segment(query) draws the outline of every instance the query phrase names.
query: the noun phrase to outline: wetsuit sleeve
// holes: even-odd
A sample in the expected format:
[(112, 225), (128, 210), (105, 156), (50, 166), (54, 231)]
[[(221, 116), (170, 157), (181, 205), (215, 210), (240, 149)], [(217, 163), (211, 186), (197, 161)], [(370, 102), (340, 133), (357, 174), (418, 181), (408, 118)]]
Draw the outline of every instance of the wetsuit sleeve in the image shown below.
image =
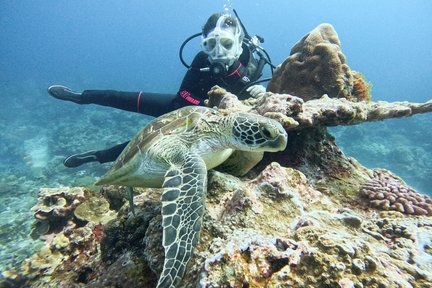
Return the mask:
[(194, 105), (204, 105), (204, 100), (207, 99), (207, 92), (210, 90), (212, 81), (210, 73), (206, 72), (200, 71), (200, 68), (208, 67), (207, 59), (207, 55), (203, 52), (199, 52), (195, 57), (189, 69), (184, 77), (179, 90), (177, 94), (176, 103), (177, 108), (185, 106)]

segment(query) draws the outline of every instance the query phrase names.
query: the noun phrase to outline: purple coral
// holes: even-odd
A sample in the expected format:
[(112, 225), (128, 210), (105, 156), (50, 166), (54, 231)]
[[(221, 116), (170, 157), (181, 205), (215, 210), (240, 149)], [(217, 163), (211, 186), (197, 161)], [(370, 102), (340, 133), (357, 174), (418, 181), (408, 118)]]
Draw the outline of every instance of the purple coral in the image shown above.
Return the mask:
[(389, 171), (384, 169), (375, 169), (374, 174), (372, 179), (364, 185), (360, 191), (361, 195), (369, 199), (371, 206), (383, 210), (392, 210), (407, 214), (418, 215), (425, 215), (432, 216), (432, 201), (429, 196), (421, 194), (415, 190)]

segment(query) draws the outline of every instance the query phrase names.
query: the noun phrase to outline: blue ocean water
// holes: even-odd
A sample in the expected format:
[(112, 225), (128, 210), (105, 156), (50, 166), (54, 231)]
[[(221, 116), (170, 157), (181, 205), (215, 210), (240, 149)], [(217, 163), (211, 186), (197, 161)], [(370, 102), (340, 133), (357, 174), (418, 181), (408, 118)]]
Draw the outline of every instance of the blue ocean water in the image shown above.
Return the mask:
[[(148, 121), (150, 117), (93, 105), (78, 105), (53, 99), (45, 91), (51, 84), (63, 84), (77, 90), (90, 89), (113, 89), (120, 90), (176, 93), (185, 71), (178, 57), (178, 49), (185, 38), (199, 31), (209, 15), (227, 8), (236, 9), (249, 32), (265, 37), (264, 46), (275, 64), (281, 63), (289, 54), (291, 47), (307, 33), (321, 23), (329, 23), (334, 26), (342, 43), (342, 49), (351, 68), (362, 73), (373, 85), (373, 100), (423, 102), (432, 99), (432, 22), (432, 2), (428, 0), (405, 0), (363, 1), (329, 0), (291, 1), (285, 0), (263, 1), (232, 0), (228, 1), (125, 1), (101, 0), (85, 1), (47, 0), (43, 1), (0, 1), (0, 130), (0, 270), (9, 265), (16, 265), (39, 244), (28, 237), (33, 215), (29, 209), (36, 203), (38, 188), (92, 184), (110, 165), (89, 164), (75, 169), (67, 169), (61, 164), (64, 156), (76, 152), (108, 147), (127, 140)], [(367, 167), (380, 167), (390, 169), (421, 192), (432, 195), (432, 115), (418, 115), (414, 117), (331, 129), (346, 154), (354, 157)], [(199, 48), (198, 40), (190, 43), (185, 50), (185, 58), (190, 61)]]

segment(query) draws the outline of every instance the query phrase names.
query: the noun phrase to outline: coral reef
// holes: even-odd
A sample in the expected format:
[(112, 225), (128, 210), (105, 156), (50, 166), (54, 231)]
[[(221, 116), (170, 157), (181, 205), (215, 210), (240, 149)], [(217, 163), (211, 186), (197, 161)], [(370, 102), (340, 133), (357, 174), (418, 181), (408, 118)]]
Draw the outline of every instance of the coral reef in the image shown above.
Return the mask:
[(327, 94), (332, 98), (346, 98), (351, 101), (368, 101), (370, 98), (370, 84), (366, 83), (361, 74), (351, 70), (346, 63), (346, 59), (341, 50), (341, 45), (337, 34), (333, 27), (329, 24), (322, 24), (302, 38), (292, 49), (290, 55), (278, 68), (268, 86), (268, 91), (279, 91), (280, 94), (290, 94), (298, 96), (307, 101), (308, 100), (320, 98), (323, 94)]
[[(43, 233), (48, 226), (44, 223), (40, 223), (39, 232), (35, 231), (33, 223), (33, 214), (30, 209), (35, 205), (40, 187), (83, 186), (93, 185), (96, 179), (106, 172), (109, 164), (91, 164), (74, 169), (65, 168), (63, 164), (64, 157), (73, 153), (94, 149), (101, 149), (123, 142), (149, 121), (150, 117), (117, 110), (105, 111), (99, 107), (84, 109), (78, 105), (68, 105), (61, 101), (57, 101), (47, 94), (46, 87), (49, 83), (37, 81), (32, 77), (27, 79), (17, 78), (13, 81), (4, 81), (0, 87), (0, 93), (5, 104), (0, 107), (0, 128), (2, 132), (0, 136), (0, 187), (0, 272), (13, 267), (17, 267), (28, 257), (40, 249), (43, 244), (41, 240), (33, 241), (29, 235), (32, 229), (36, 234)], [(69, 84), (73, 87), (82, 87), (84, 82), (79, 81)], [(100, 129), (102, 122), (107, 129)], [(76, 137), (79, 130), (80, 137)]]
[[(110, 211), (108, 202), (89, 189), (81, 187), (45, 188), (40, 190), (38, 203), (32, 209), (35, 213), (37, 233), (33, 229), (33, 237), (39, 237), (45, 241), (45, 245), (36, 253), (24, 261), (17, 270), (6, 270), (1, 274), (8, 279), (1, 285), (8, 287), (8, 285), (13, 287), (17, 286), (28, 287), (36, 279), (39, 287), (65, 287), (71, 283), (86, 283), (91, 274), (98, 268), (99, 261), (98, 253), (100, 249), (100, 244), (104, 234), (102, 225), (115, 218), (116, 212)], [(83, 211), (91, 206), (92, 211)]]
[(31, 234), (33, 239), (38, 239), (40, 236), (50, 232), (53, 232), (52, 229), (61, 229), (70, 219), (75, 208), (85, 200), (85, 192), (83, 188), (77, 187), (66, 187), (62, 188), (40, 188), (38, 202), (31, 209), (34, 213), (34, 217), (38, 220), (33, 224), (33, 228)]
[[(405, 227), (393, 220), (388, 219), (376, 222), (357, 218), (360, 226), (354, 227), (346, 221), (341, 221), (336, 229), (328, 227), (322, 220), (335, 221), (339, 218), (337, 214), (332, 214), (321, 211), (319, 224), (311, 224), (294, 229), (289, 238), (273, 237), (257, 234), (256, 230), (242, 229), (224, 241), (225, 245), (216, 249), (220, 252), (206, 259), (200, 281), (201, 287), (276, 287), (280, 285), (286, 285), (296, 287), (419, 287), (430, 284), (430, 265), (427, 258), (412, 265), (403, 263), (417, 257), (423, 257), (424, 248), (417, 250), (415, 241), (421, 240), (417, 232), (423, 230), (422, 226), (426, 224), (430, 239), (431, 221), (417, 225), (411, 221), (407, 221), (404, 225), (413, 225), (415, 230), (402, 235), (394, 235), (394, 243), (404, 243), (400, 249), (386, 247), (386, 241), (379, 241), (360, 232), (360, 236), (355, 232), (361, 230), (361, 226), (376, 225), (393, 225), (398, 228)], [(386, 235), (381, 228), (377, 235)], [(210, 244), (211, 249), (215, 246), (216, 241)], [(410, 256), (409, 252), (416, 253), (416, 256)]]
[(432, 100), (425, 103), (395, 102), (387, 102), (383, 101), (373, 102), (353, 102), (344, 98), (338, 99), (331, 98), (326, 95), (321, 96), (319, 99), (310, 100), (305, 102), (300, 98), (292, 95), (267, 92), (263, 98), (257, 99), (251, 99), (240, 102), (235, 95), (219, 87), (215, 86), (209, 92), (209, 105), (214, 104), (218, 104), (220, 109), (230, 111), (244, 111), (255, 112), (265, 116), (274, 118), (280, 120), (287, 131), (299, 130), (312, 127), (327, 126), (350, 125), (354, 125), (366, 122), (377, 121), (392, 118), (397, 118), (411, 116), (416, 114), (432, 112)]
[(337, 140), (338, 146), (343, 150), (345, 154), (354, 158), (367, 167), (378, 167), (387, 169), (398, 175), (407, 183), (418, 191), (425, 193), (429, 193), (432, 186), (432, 168), (430, 159), (432, 159), (432, 131), (429, 127), (432, 120), (432, 114), (424, 114), (402, 119), (392, 119), (388, 121), (372, 122), (354, 126), (339, 126), (330, 128), (329, 131)]
[[(301, 171), (291, 168), (285, 168), (275, 162), (268, 165), (263, 171), (247, 180), (215, 171), (210, 172), (208, 202), (200, 244), (181, 287), (272, 287), (280, 285), (292, 285), (296, 287), (425, 287), (432, 283), (432, 217), (405, 217), (401, 214), (383, 214), (378, 217), (375, 212), (355, 203), (343, 202), (333, 195), (318, 191)], [(157, 189), (141, 189), (135, 199), (137, 217), (127, 212), (127, 204), (118, 210), (118, 217), (104, 226), (90, 222), (80, 227), (69, 227), (47, 237), (46, 247), (24, 263), (20, 271), (5, 271), (3, 275), (11, 285), (55, 287), (61, 286), (110, 287), (153, 287), (161, 270), (163, 258), (160, 206), (157, 201), (161, 191)], [(106, 187), (105, 190), (119, 191), (114, 187)]]
[(374, 172), (373, 178), (362, 187), (360, 193), (368, 199), (372, 207), (384, 210), (391, 210), (398, 211), (402, 213), (417, 215), (425, 215), (432, 216), (432, 201), (429, 196), (420, 194), (411, 187), (407, 185), (398, 177), (386, 170), (382, 169), (375, 169)]
[[(432, 111), (432, 101), (420, 104), (404, 102), (367, 102), (367, 85), (356, 73), (350, 70), (340, 49), (340, 42), (331, 26), (323, 25), (314, 30), (295, 46), (292, 54), (279, 68), (267, 93), (262, 98), (239, 101), (236, 96), (216, 86), (209, 93), (208, 105), (217, 107), (227, 113), (234, 111), (251, 111), (279, 120), (289, 133), (289, 142), (285, 152), (266, 154), (259, 166), (242, 178), (215, 171), (209, 171), (207, 205), (199, 244), (180, 287), (432, 287), (432, 221), (429, 198), (418, 193), (396, 176), (382, 169), (369, 170), (354, 159), (345, 156), (336, 144), (335, 138), (327, 132), (327, 126), (350, 125), (396, 117), (403, 117)], [(50, 225), (38, 224), (39, 238), (45, 240), (45, 247), (23, 263), (20, 269), (3, 271), (2, 286), (45, 287), (151, 287), (155, 285), (163, 264), (162, 232), (159, 200), (161, 189), (137, 189), (138, 194), (134, 197), (136, 216), (129, 212), (124, 187), (103, 187), (99, 195), (85, 188), (44, 190), (34, 211), (38, 217)]]

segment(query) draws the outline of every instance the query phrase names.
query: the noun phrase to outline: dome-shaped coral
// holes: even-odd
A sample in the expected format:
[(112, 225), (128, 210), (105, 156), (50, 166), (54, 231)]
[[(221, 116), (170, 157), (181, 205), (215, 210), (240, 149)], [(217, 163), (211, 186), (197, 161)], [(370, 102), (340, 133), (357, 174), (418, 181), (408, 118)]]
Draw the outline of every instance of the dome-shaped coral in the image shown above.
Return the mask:
[(328, 24), (321, 24), (316, 28), (301, 39), (292, 49), (290, 55), (278, 68), (268, 86), (268, 91), (283, 94), (290, 94), (298, 96), (306, 101), (319, 98), (325, 94), (332, 98), (346, 98), (352, 101), (361, 101), (370, 99), (370, 86), (366, 82), (361, 74), (351, 70), (347, 64), (345, 55), (341, 52), (341, 44), (337, 34), (332, 25)]

